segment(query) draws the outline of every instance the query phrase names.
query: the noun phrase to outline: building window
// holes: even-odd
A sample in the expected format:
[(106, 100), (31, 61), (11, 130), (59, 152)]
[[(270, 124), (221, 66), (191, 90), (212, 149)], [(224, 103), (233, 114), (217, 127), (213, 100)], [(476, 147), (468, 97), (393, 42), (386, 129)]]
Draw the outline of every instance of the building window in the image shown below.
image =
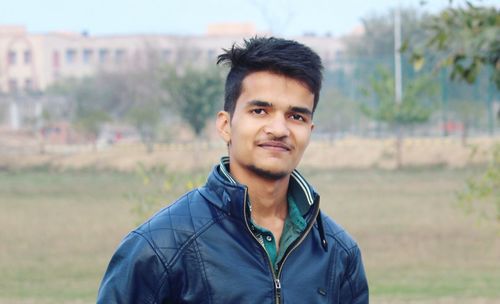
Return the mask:
[(104, 63), (108, 61), (109, 53), (110, 52), (106, 49), (100, 49), (99, 52), (99, 61), (100, 63)]
[(31, 91), (33, 88), (32, 80), (30, 78), (26, 78), (25, 81), (24, 85), (24, 89), (27, 91)]
[(30, 50), (26, 50), (25, 52), (24, 50), (24, 63), (27, 64), (31, 64), (32, 60), (32, 54)]
[(163, 49), (162, 52), (162, 56), (164, 61), (170, 61), (172, 56), (172, 51), (169, 49)]
[(16, 64), (16, 52), (14, 51), (9, 51), (7, 55), (7, 61), (9, 65), (13, 65)]
[(53, 54), (53, 68), (58, 69), (60, 66), (60, 58), (59, 53), (58, 51), (54, 51)]
[(24, 50), (24, 62), (26, 65), (31, 64), (32, 60), (32, 54), (30, 50), (26, 50), (25, 52)]
[(118, 63), (123, 63), (125, 56), (125, 50), (121, 49), (119, 49), (115, 51), (115, 62)]
[(71, 64), (75, 63), (76, 61), (76, 50), (74, 49), (70, 49), (66, 50), (66, 63)]
[(18, 88), (17, 80), (15, 79), (10, 79), (8, 84), (9, 88), (9, 92), (13, 93), (16, 92), (17, 92)]
[(89, 49), (84, 49), (83, 52), (83, 63), (88, 64), (90, 64), (92, 61), (93, 54), (93, 50)]

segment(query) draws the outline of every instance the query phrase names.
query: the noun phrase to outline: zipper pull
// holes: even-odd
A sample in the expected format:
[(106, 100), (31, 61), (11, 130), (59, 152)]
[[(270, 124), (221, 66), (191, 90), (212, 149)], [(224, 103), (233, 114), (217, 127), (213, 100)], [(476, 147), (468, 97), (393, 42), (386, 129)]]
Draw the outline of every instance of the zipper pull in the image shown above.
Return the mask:
[(276, 291), (277, 303), (281, 303), (281, 284), (279, 279), (275, 279), (275, 287)]

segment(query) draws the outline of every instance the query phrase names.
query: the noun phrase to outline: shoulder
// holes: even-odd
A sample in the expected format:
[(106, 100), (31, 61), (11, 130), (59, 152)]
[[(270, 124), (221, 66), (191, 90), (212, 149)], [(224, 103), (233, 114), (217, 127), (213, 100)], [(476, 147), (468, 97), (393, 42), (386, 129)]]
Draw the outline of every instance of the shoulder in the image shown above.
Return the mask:
[(223, 213), (217, 210), (195, 189), (185, 194), (168, 206), (162, 209), (131, 233), (140, 235), (166, 263), (183, 248), (195, 239), (201, 233), (213, 224)]
[(216, 208), (202, 197), (196, 189), (184, 195), (171, 205), (161, 210), (136, 229), (131, 232), (124, 238), (112, 257), (98, 293), (98, 303), (163, 303), (170, 292), (169, 278), (175, 269), (175, 261), (196, 244), (195, 239), (212, 225), (221, 214)]
[(329, 242), (332, 242), (336, 244), (340, 250), (348, 254), (352, 254), (353, 251), (358, 251), (358, 245), (355, 239), (339, 224), (330, 217), (322, 212), (321, 213), (324, 225), (325, 233)]

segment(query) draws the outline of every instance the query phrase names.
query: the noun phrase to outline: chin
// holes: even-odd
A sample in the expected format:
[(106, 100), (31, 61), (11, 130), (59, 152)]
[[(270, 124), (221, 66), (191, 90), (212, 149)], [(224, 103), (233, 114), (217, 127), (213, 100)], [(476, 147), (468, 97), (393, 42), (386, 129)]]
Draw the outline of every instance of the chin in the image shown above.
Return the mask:
[(291, 174), (291, 172), (287, 170), (272, 169), (260, 167), (255, 165), (250, 165), (246, 167), (248, 168), (247, 169), (255, 174), (260, 177), (269, 180), (279, 180), (284, 178)]

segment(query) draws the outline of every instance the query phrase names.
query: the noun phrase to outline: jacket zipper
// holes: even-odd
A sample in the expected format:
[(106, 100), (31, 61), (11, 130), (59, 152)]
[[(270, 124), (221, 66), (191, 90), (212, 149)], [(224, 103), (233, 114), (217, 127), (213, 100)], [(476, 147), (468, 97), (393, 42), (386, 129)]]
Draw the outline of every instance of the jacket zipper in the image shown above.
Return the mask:
[(247, 190), (245, 187), (245, 192), (243, 209), (245, 224), (247, 229), (250, 234), (265, 252), (267, 257), (268, 265), (270, 268), (273, 278), (275, 293), (275, 299), (277, 304), (281, 304), (281, 284), (279, 278), (277, 278), (269, 255), (262, 244), (260, 243), (253, 233), (249, 227), (249, 225), (246, 212), (247, 206)]
[(276, 302), (279, 303), (281, 302), (281, 283), (279, 279), (280, 278), (275, 278), (275, 282), (276, 298)]
[(301, 236), (298, 241), (296, 241), (294, 245), (288, 250), (287, 251), (279, 264), (278, 271), (278, 279), (281, 275), (281, 272), (284, 264), (289, 255), (300, 245), (309, 233), (311, 230), (314, 224), (314, 222), (318, 215), (320, 210), (319, 207), (319, 197), (317, 197), (314, 203), (316, 207), (316, 209), (312, 218), (312, 219), (308, 225), (308, 226), (304, 232)]
[(278, 275), (276, 275), (274, 268), (272, 264), (271, 259), (265, 248), (258, 240), (253, 233), (249, 227), (246, 211), (247, 207), (247, 188), (245, 188), (244, 201), (243, 210), (246, 227), (248, 231), (265, 252), (267, 256), (268, 264), (270, 268), (273, 277), (276, 303), (279, 304), (281, 303), (281, 285), (280, 278), (283, 265), (287, 258), (289, 254), (299, 246), (308, 234), (312, 228), (314, 224), (314, 220), (317, 216), (319, 212), (319, 204), (313, 204), (317, 206), (313, 219), (299, 239), (289, 251), (288, 249), (279, 266), (278, 271)]

